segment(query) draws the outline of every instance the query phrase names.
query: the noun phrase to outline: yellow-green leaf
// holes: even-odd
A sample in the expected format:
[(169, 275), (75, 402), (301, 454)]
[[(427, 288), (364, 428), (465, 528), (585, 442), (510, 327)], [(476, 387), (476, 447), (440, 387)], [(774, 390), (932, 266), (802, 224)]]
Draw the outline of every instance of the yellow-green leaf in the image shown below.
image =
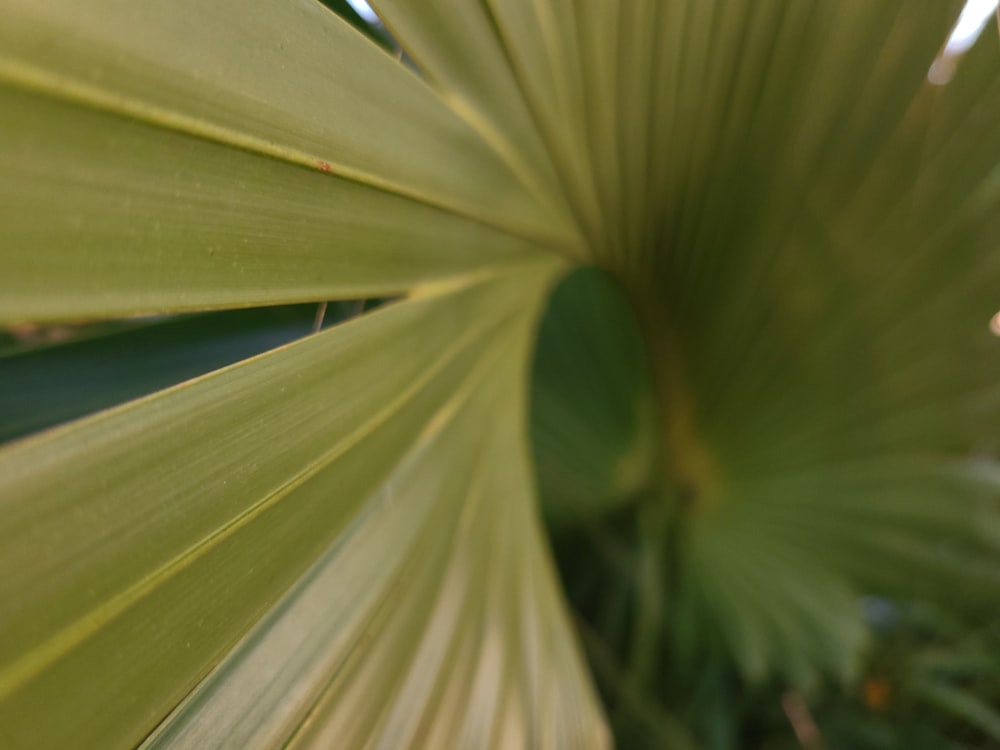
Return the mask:
[(457, 116), (416, 76), (326, 8), (311, 0), (251, 3), (223, 0), (208, 8), (194, 0), (145, 2), (141, 7), (123, 0), (96, 0), (85, 6), (66, 0), (38, 3), (27, 0), (3, 0), (4, 25), (0, 33), (0, 77), (10, 83), (167, 128), (316, 169), (322, 169), (481, 220), (554, 239), (566, 237), (566, 230), (523, 186), (478, 134)]
[(147, 748), (232, 746), (241, 748), (306, 747), (537, 747), (594, 748), (607, 746), (608, 737), (595, 712), (594, 700), (566, 625), (536, 512), (524, 441), (524, 414), (510, 405), (524, 402), (525, 325), (520, 323), (499, 353), (465, 384), (358, 513), (356, 519), (303, 580), (206, 679), (149, 741)]
[[(511, 414), (502, 442), (489, 450), (491, 476), (519, 477), (513, 487), (490, 481), (481, 491), (503, 495), (509, 507), (493, 499), (486, 508), (512, 513), (518, 527), (537, 535), (522, 450), (523, 412), (511, 408), (511, 395), (522, 396), (527, 340), (539, 298), (556, 268), (548, 263), (512, 277), (448, 295), (408, 301), (142, 400), (7, 447), (0, 454), (0, 503), (5, 520), (0, 536), (0, 569), (24, 571), (0, 582), (0, 723), (12, 743), (35, 747), (128, 745), (141, 739), (356, 519), (364, 516), (390, 495), (406, 504), (418, 525), (421, 503), (440, 500), (393, 479), (401, 461), (444, 428), (486, 378), (500, 383), (485, 390), (473, 422), (494, 422), (499, 414)], [(503, 537), (480, 570), (484, 575), (507, 570), (512, 586), (523, 558), (513, 554), (520, 537)], [(560, 628), (551, 581), (522, 610), (536, 628)], [(440, 499), (456, 518), (477, 493), (460, 483)], [(512, 632), (482, 648), (507, 660), (507, 648), (519, 649)], [(468, 423), (445, 447), (474, 446)], [(517, 682), (520, 705), (528, 705), (521, 693), (542, 677)], [(556, 660), (576, 670), (572, 648)], [(337, 576), (343, 585), (363, 586), (365, 581)], [(558, 712), (545, 716), (562, 727), (566, 717)], [(579, 700), (594, 709), (584, 687)], [(424, 470), (442, 471), (438, 462)]]

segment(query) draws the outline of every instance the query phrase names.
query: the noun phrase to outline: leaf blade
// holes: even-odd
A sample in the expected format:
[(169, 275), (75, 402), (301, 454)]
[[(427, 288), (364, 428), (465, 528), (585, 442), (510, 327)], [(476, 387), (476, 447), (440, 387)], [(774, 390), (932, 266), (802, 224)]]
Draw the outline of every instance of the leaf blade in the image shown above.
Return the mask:
[[(257, 2), (250, 13), (245, 4), (230, 0), (208, 7), (192, 1), (146, 3), (141, 9), (121, 0), (102, 0), (86, 9), (62, 0), (42, 5), (21, 0), (6, 0), (0, 75), (16, 85), (82, 101), (138, 119), (312, 167), (329, 169), (339, 175), (483, 220), (545, 232), (551, 221), (493, 152), (413, 74), (318, 2), (299, 0), (278, 4)], [(386, 144), (393, 144), (392, 158), (386, 157)]]
[(492, 267), (523, 262), (539, 252), (537, 246), (435, 208), (333, 176), (83, 108), (0, 86), (7, 135), (0, 145), (0, 210), (7, 233), (0, 259), (0, 320), (72, 319), (371, 296), (389, 296), (416, 284), (486, 272)]
[(160, 390), (288, 343), (311, 333), (316, 312), (314, 304), (229, 311), (126, 324), (125, 328), (59, 343), (16, 351), (0, 357), (0, 442), (8, 441)]
[(560, 215), (569, 218), (569, 209), (563, 196), (563, 187), (535, 121), (519, 87), (489, 11), (484, 7), (461, 2), (440, 3), (382, 0), (374, 4), (378, 12), (450, 107), (481, 133), (524, 179), (555, 204)]
[[(63, 745), (69, 735), (101, 746), (138, 740), (317, 556), (418, 435), (431, 423), (481, 356), (495, 349), (490, 329), (504, 330), (510, 311), (521, 307), (523, 277), (451, 295), (400, 304), (225, 370), (0, 451), (5, 523), (0, 550), (2, 569), (31, 571), (28, 577), (4, 580), (0, 680), (2, 723), (15, 740), (41, 747)], [(191, 429), (210, 430), (212, 451), (188, 439)], [(37, 711), (60, 705), (63, 721), (38, 722)], [(526, 277), (546, 280), (553, 267), (546, 264)], [(398, 367), (400, 346), (410, 352), (409, 366)], [(478, 311), (480, 322), (470, 331), (464, 322)], [(372, 369), (397, 372), (393, 377), (371, 377)], [(344, 501), (329, 503), (331, 485)], [(100, 674), (101, 691), (86, 687)], [(302, 369), (307, 360), (328, 365)], [(42, 547), (48, 552), (40, 561), (34, 553)]]
[[(523, 440), (523, 415), (510, 406), (524, 398), (523, 364), (533, 311), (511, 331), (502, 350), (459, 395), (460, 402), (388, 479), (385, 494), (344, 541), (330, 550), (305, 583), (274, 611), (159, 729), (146, 747), (210, 746), (223, 740), (244, 747), (324, 747), (333, 742), (347, 746), (427, 747), (506, 747), (510, 743), (564, 747), (601, 747), (608, 741), (573, 648), (534, 510)], [(420, 519), (406, 510), (412, 503), (420, 507)]]

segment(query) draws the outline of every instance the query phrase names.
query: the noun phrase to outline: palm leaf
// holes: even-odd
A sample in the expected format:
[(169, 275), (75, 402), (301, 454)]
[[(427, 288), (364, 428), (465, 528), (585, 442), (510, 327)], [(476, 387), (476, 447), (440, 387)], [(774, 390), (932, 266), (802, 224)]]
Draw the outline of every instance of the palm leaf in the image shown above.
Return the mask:
[(379, 0), (376, 4), (380, 16), (396, 34), (432, 85), (436, 86), (454, 111), (471, 125), (528, 182), (557, 197), (561, 210), (568, 211), (559, 180), (543, 138), (523, 97), (501, 41), (495, 32), (493, 18), (486, 7), (462, 2), (401, 2), (397, 0)]
[[(0, 356), (0, 415), (0, 440), (9, 440), (151, 393), (277, 347), (309, 334), (318, 315), (315, 304), (226, 311), (130, 322), (107, 331), (101, 324), (85, 326), (70, 340), (38, 346), (23, 343)], [(330, 322), (349, 316), (347, 308), (357, 303), (344, 303), (325, 316)]]
[[(4, 730), (17, 742), (54, 747), (72, 740), (95, 747), (136, 742), (204, 675), (204, 671), (333, 543), (330, 559), (340, 561), (341, 547), (355, 549), (354, 534), (377, 534), (360, 552), (371, 557), (393, 536), (382, 524), (413, 534), (414, 555), (444, 554), (468, 499), (484, 492), (482, 524), (512, 524), (496, 551), (479, 563), (480, 576), (511, 576), (497, 591), (517, 592), (512, 584), (526, 574), (518, 540), (537, 537), (516, 410), (493, 444), (468, 443), (467, 435), (502, 398), (521, 397), (507, 388), (522, 389), (520, 366), (532, 313), (518, 305), (530, 279), (547, 279), (545, 266), (528, 275), (438, 298), (403, 303), (214, 374), (10, 447), (3, 454), (3, 569), (31, 571), (5, 581), (4, 646), (0, 686)], [(502, 601), (484, 604), (488, 622), (498, 623), (484, 654), (531, 648), (496, 698), (538, 733), (561, 715), (584, 717), (592, 702), (565, 640), (550, 573), (526, 588), (522, 615), (514, 618)], [(358, 574), (344, 590), (341, 566), (333, 568), (338, 597), (366, 596), (399, 615), (393, 628), (421, 628), (431, 600), (416, 594), (441, 582), (446, 555), (404, 587), (385, 560), (380, 587)], [(365, 632), (357, 622), (341, 621), (326, 657), (328, 676), (316, 677), (311, 700), (321, 701), (327, 681), (343, 666)], [(578, 696), (549, 688), (539, 673), (541, 640), (555, 638), (561, 646), (544, 652), (557, 670), (577, 670)], [(283, 607), (307, 606), (285, 603), (256, 631), (266, 655), (275, 631), (287, 626)], [(494, 481), (439, 472), (445, 457), (489, 477)], [(64, 722), (41, 722), (55, 695), (64, 696)], [(359, 731), (371, 731), (382, 708), (373, 704), (366, 718), (351, 711)], [(401, 347), (409, 364), (392, 378), (372, 377), (400, 359)], [(397, 660), (387, 660), (386, 689), (402, 678)], [(281, 725), (287, 739), (309, 712), (301, 710)], [(529, 720), (540, 703), (523, 699), (527, 693), (551, 703), (541, 718)], [(589, 720), (557, 729), (593, 736)], [(493, 678), (468, 676), (471, 686), (487, 680), (478, 690), (497, 691)], [(474, 737), (490, 737), (490, 726), (465, 728)], [(368, 695), (367, 678), (347, 695)], [(386, 637), (391, 654), (407, 642)], [(428, 639), (452, 636), (446, 623), (446, 636), (429, 626)], [(188, 439), (193, 429), (216, 448)], [(472, 614), (465, 619), (468, 627), (486, 626)], [(43, 564), (34, 559), (38, 548), (49, 549)], [(450, 454), (459, 449), (473, 451), (468, 460)], [(467, 318), (479, 320), (479, 328), (464, 329)]]
[[(497, 404), (522, 399), (523, 379), (517, 359), (494, 351), (474, 382), (464, 384), (383, 485), (378, 495), (309, 574), (159, 729), (148, 746), (321, 747), (325, 746), (504, 747), (512, 742), (571, 747), (598, 744), (602, 730), (593, 720), (593, 704), (558, 608), (553, 609), (555, 581), (541, 545), (523, 446), (521, 417), (511, 410), (497, 423)], [(518, 339), (503, 346), (525, 346), (522, 321)]]
[[(393, 294), (413, 285), (521, 260), (530, 245), (512, 240), (511, 233), (558, 245), (571, 243), (570, 230), (531, 196), (498, 158), (414, 76), (327, 11), (306, 1), (267, 7), (267, 15), (241, 13), (218, 6), (198, 25), (175, 3), (136, 10), (116, 1), (82, 10), (73, 4), (40, 4), (6, 2), (0, 89), (6, 124), (0, 160), (5, 174), (2, 217), (7, 233), (0, 319), (58, 319)], [(282, 27), (287, 41), (265, 44), (252, 35)], [(408, 158), (385, 160), (381, 149), (390, 142)], [(352, 112), (350, 123), (322, 115), (339, 111)], [(467, 162), (460, 166), (450, 155), (456, 146)], [(247, 46), (269, 51), (247, 56)], [(55, 43), (59, 55), (45, 53)]]
[[(726, 691), (771, 680), (812, 689), (826, 676), (855, 679), (869, 633), (858, 602), (863, 592), (936, 599), (958, 608), (997, 580), (998, 484), (994, 442), (1000, 398), (1000, 349), (988, 328), (1000, 282), (1000, 126), (996, 47), (973, 50), (947, 88), (932, 87), (926, 73), (958, 6), (920, 7), (902, 0), (789, 3), (752, 0), (592, 2), (379, 3), (389, 28), (422, 71), (423, 79), (318, 3), (151, 3), (0, 0), (0, 106), (6, 114), (0, 148), (0, 321), (60, 321), (381, 296), (402, 298), (377, 312), (0, 449), (0, 599), (0, 729), (9, 743), (40, 747), (193, 746), (605, 746), (609, 741), (560, 596), (536, 509), (527, 442), (531, 344), (538, 330), (557, 362), (538, 357), (532, 403), (543, 502), (557, 525), (563, 572), (618, 732), (631, 744), (675, 738), (735, 704)], [(572, 278), (554, 300), (574, 319), (608, 326), (598, 338), (540, 317), (543, 300), (567, 267), (556, 255), (597, 266), (622, 286), (633, 309), (607, 302), (597, 284), (572, 301)], [(993, 727), (988, 707), (973, 695), (937, 692), (932, 698), (975, 725)], [(734, 742), (737, 720), (730, 717), (705, 735), (712, 747)]]

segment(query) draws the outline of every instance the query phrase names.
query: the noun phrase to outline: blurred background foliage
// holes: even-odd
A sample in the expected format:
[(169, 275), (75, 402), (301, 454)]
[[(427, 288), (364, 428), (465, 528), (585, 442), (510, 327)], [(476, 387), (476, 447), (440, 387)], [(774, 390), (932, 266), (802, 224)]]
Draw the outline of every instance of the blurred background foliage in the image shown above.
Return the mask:
[[(913, 589), (927, 591), (932, 601), (880, 592), (859, 595), (843, 616), (865, 632), (859, 663), (839, 679), (829, 673), (801, 683), (779, 677), (748, 679), (725, 641), (687, 632), (676, 584), (667, 571), (681, 561), (649, 528), (653, 486), (643, 486), (657, 439), (648, 418), (651, 395), (650, 376), (638, 323), (617, 283), (601, 272), (586, 268), (571, 275), (556, 289), (542, 324), (533, 373), (532, 436), (540, 489), (560, 568), (582, 637), (621, 747), (792, 748), (917, 748), (921, 750), (1000, 747), (1000, 611), (995, 587), (996, 561), (986, 552), (987, 576), (945, 592), (928, 581), (916, 581)], [(665, 568), (659, 589), (649, 590), (649, 556)], [(644, 633), (652, 600), (662, 608), (655, 634)], [(639, 649), (643, 638), (657, 642)]]

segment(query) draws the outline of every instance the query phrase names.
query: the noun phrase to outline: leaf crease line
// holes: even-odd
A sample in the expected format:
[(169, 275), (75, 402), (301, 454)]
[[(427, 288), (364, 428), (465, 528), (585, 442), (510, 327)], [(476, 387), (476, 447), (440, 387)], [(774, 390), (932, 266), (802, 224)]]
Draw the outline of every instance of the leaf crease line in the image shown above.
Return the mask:
[(40, 96), (84, 107), (135, 122), (323, 173), (409, 200), (555, 251), (562, 252), (567, 250), (552, 237), (529, 232), (430, 197), (362, 170), (349, 167), (297, 149), (281, 146), (268, 140), (160, 107), (149, 105), (129, 97), (112, 94), (101, 88), (48, 72), (43, 69), (0, 54), (0, 81)]
[(199, 559), (289, 495), (371, 434), (420, 393), (446, 365), (479, 338), (493, 333), (517, 313), (509, 313), (491, 325), (477, 329), (456, 341), (406, 389), (376, 415), (263, 498), (209, 535), (96, 608), (73, 622), (8, 666), (0, 671), (0, 702), (8, 696), (107, 625), (155, 590), (163, 583)]

